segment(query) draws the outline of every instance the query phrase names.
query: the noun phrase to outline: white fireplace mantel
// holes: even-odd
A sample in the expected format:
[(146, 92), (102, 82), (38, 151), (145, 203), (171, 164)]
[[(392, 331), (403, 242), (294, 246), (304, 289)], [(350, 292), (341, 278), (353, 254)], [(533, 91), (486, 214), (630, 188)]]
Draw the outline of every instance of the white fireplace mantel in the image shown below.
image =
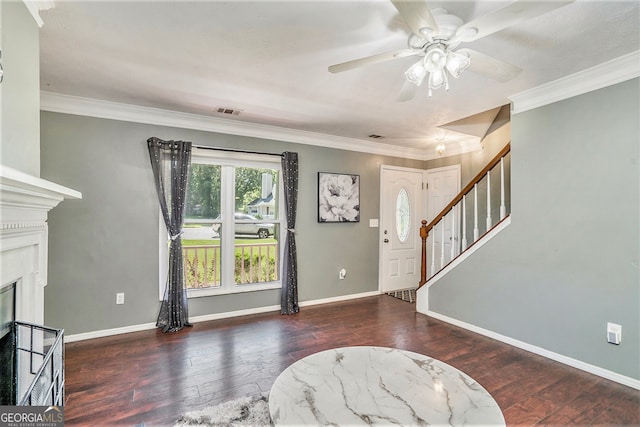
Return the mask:
[(48, 211), (59, 204), (63, 199), (82, 199), (82, 194), (77, 191), (37, 177), (32, 176), (0, 164), (0, 229), (21, 228), (31, 222), (46, 221)]
[(16, 282), (16, 320), (40, 324), (44, 324), (44, 287), (47, 283), (47, 247), (48, 237), (47, 220), (48, 212), (65, 199), (80, 199), (83, 195), (77, 191), (5, 166), (0, 165), (0, 288)]

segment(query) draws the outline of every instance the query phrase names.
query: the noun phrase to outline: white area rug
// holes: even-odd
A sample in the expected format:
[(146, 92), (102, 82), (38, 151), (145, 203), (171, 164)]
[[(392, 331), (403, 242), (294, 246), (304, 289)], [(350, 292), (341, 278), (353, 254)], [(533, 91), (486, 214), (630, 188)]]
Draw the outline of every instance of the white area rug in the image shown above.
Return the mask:
[(253, 426), (260, 427), (272, 425), (269, 413), (268, 400), (268, 393), (244, 397), (225, 402), (213, 407), (207, 407), (202, 410), (189, 412), (185, 414), (176, 422), (175, 427), (192, 426)]

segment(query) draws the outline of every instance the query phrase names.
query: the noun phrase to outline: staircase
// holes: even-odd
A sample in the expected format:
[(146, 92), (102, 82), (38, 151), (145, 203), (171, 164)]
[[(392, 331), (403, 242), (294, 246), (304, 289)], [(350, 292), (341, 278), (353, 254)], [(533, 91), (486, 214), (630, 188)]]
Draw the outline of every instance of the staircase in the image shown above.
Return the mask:
[(423, 219), (420, 235), (422, 241), (420, 290), (424, 285), (430, 286), (507, 225), (510, 220), (510, 142), (489, 162), (430, 223)]

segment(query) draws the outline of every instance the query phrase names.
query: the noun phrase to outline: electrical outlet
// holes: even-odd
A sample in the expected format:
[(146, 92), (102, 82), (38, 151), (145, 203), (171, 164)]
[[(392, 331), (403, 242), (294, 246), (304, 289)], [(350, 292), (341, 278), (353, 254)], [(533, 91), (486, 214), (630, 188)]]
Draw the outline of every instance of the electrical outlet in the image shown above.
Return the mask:
[(339, 271), (339, 279), (341, 280), (345, 279), (346, 275), (347, 274), (346, 269), (345, 270), (344, 268)]
[(607, 341), (612, 344), (619, 345), (621, 341), (621, 325), (615, 324), (608, 322), (607, 325)]
[(124, 293), (116, 293), (116, 304), (121, 305), (119, 304), (124, 304)]

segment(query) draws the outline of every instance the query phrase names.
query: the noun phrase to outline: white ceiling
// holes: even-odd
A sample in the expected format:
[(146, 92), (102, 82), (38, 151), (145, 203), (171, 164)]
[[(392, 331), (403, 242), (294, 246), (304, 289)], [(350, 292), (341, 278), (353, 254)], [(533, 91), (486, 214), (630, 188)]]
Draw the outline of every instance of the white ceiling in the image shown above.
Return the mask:
[[(402, 103), (395, 101), (404, 80), (404, 71), (417, 60), (414, 56), (335, 74), (328, 73), (327, 66), (365, 56), (405, 48), (409, 30), (390, 1), (140, 1), (57, 1), (53, 9), (40, 12), (45, 25), (41, 30), (41, 87), (43, 91), (249, 122), (417, 149), (433, 149), (439, 136), (448, 141), (462, 141), (467, 137), (439, 126), (507, 104), (509, 96), (640, 49), (640, 14), (638, 1), (601, 1), (581, 0), (476, 41), (463, 45), (521, 67), (524, 71), (513, 81), (501, 84), (466, 70), (458, 80), (452, 78), (450, 91), (435, 90), (431, 99), (423, 86), (414, 100)], [(430, 7), (443, 7), (467, 21), (510, 3), (499, 1), (430, 1)], [(220, 115), (214, 111), (219, 106), (243, 110), (239, 116)], [(370, 134), (385, 136), (377, 140), (369, 139)]]

